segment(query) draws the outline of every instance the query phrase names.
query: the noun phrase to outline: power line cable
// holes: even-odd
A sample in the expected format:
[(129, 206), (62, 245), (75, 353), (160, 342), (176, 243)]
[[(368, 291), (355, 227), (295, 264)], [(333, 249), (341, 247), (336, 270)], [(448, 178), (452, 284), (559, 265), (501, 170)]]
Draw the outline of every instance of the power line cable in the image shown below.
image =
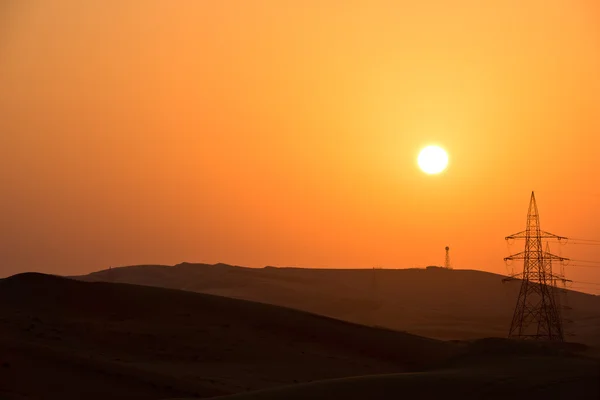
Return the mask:
[(567, 239), (567, 241), (572, 240), (572, 241), (581, 242), (593, 242), (600, 243), (600, 240), (592, 239), (574, 238), (571, 237)]
[(576, 283), (590, 285), (596, 285), (600, 286), (600, 282), (594, 282), (578, 281), (573, 281), (571, 282)]
[[(569, 259), (569, 261), (571, 261), (575, 263), (595, 264), (599, 264), (600, 266), (600, 261), (592, 260), (587, 260), (573, 259)], [(568, 261), (567, 264), (568, 265), (569, 265)]]

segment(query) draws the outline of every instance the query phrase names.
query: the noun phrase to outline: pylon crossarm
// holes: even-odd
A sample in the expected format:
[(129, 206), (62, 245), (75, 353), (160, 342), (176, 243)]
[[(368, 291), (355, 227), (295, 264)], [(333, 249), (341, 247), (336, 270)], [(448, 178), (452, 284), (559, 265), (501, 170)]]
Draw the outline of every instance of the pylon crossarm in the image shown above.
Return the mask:
[(565, 240), (569, 239), (567, 237), (563, 237), (549, 232), (544, 231), (540, 231), (541, 237), (542, 238), (553, 238), (559, 240)]
[[(548, 239), (567, 240), (568, 238), (553, 234), (553, 233), (548, 232), (544, 231), (540, 231), (540, 238)], [(529, 236), (527, 236), (527, 231), (522, 231), (505, 237), (505, 240), (516, 239), (525, 239)]]
[[(504, 258), (504, 261), (519, 260), (524, 259), (531, 256), (528, 252), (520, 252), (515, 254), (514, 254)], [(569, 261), (570, 259), (563, 257), (558, 256), (553, 254), (544, 252), (542, 257), (546, 260), (557, 261)]]
[(504, 258), (504, 261), (517, 260), (526, 258), (525, 257), (525, 252), (520, 252)]
[(521, 238), (525, 238), (526, 231), (522, 231), (505, 237), (505, 241), (506, 240)]
[(544, 252), (543, 255), (544, 259), (554, 261), (570, 261), (570, 259), (568, 258), (562, 257), (546, 252)]

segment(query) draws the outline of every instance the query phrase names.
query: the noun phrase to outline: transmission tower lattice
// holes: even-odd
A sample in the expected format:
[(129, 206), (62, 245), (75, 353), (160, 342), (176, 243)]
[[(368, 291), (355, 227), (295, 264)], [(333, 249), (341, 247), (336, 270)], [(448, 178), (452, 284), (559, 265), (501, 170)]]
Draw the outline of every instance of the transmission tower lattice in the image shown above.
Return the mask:
[(561, 314), (556, 303), (556, 280), (564, 280), (564, 277), (552, 274), (552, 262), (557, 261), (561, 262), (569, 259), (552, 254), (542, 248), (542, 239), (568, 239), (540, 230), (539, 214), (534, 193), (532, 191), (528, 212), (526, 230), (506, 237), (506, 240), (513, 239), (525, 239), (524, 251), (505, 258), (505, 261), (512, 260), (523, 260), (523, 272), (511, 276), (505, 280), (523, 279), (508, 336), (512, 338), (557, 341), (564, 341), (564, 334)]
[(449, 252), (450, 249), (447, 245), (445, 248), (445, 260), (444, 267), (447, 269), (452, 269), (452, 265), (451, 267)]

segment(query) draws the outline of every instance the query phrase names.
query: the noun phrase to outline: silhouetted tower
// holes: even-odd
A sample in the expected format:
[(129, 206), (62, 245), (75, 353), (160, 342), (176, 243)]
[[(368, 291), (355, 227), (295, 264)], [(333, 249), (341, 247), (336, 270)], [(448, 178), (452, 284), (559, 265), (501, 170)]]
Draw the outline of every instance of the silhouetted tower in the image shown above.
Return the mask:
[(505, 258), (505, 260), (523, 260), (523, 273), (507, 277), (506, 281), (521, 277), (522, 282), (508, 337), (512, 338), (559, 341), (564, 341), (564, 333), (560, 315), (555, 298), (555, 283), (557, 279), (564, 279), (552, 274), (552, 261), (563, 261), (568, 259), (551, 254), (549, 251), (544, 251), (542, 247), (542, 239), (567, 239), (541, 230), (539, 220), (539, 215), (534, 193), (532, 191), (528, 212), (526, 230), (506, 237), (506, 240), (513, 239), (525, 239), (524, 251)]
[(450, 261), (449, 251), (450, 249), (447, 245), (445, 248), (445, 259), (444, 268), (448, 269), (452, 269)]

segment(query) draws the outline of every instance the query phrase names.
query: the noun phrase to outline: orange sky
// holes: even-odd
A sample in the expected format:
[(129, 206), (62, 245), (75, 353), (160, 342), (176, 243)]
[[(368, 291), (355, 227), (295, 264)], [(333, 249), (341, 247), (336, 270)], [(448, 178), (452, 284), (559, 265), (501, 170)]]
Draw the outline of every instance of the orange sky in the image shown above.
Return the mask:
[[(450, 245), (454, 267), (507, 273), (503, 258), (509, 253), (503, 237), (524, 229), (530, 191), (536, 191), (543, 229), (566, 236), (600, 240), (600, 5), (596, 0), (412, 1), (281, 0), (159, 1), (6, 0), (0, 6), (0, 251), (1, 277), (28, 270), (65, 274), (84, 273), (112, 266), (144, 263), (221, 262), (257, 267), (268, 265), (312, 267), (419, 267), (443, 263), (444, 246)], [(430, 177), (417, 170), (417, 151), (431, 143), (443, 145), (451, 156), (447, 172)], [(561, 255), (600, 262), (600, 246), (565, 246)], [(600, 268), (567, 268), (568, 278), (600, 284)], [(600, 293), (600, 286), (577, 284), (579, 288)]]

